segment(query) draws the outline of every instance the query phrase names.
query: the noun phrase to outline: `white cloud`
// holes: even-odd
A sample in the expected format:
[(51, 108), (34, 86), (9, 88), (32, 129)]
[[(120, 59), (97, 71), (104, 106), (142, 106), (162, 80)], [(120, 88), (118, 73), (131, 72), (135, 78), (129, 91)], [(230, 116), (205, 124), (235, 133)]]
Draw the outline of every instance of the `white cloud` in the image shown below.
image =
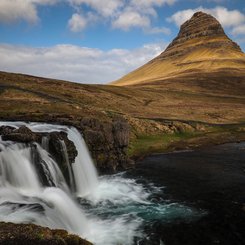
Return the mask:
[[(132, 28), (137, 28), (148, 29), (152, 29), (152, 31), (147, 31), (145, 32), (151, 34), (162, 33), (167, 33), (164, 29), (158, 30), (152, 26), (152, 19), (157, 17), (157, 13), (156, 8), (162, 6), (166, 4), (170, 5), (174, 4), (177, 0), (107, 0), (106, 3), (101, 0), (67, 0), (75, 9), (78, 13), (84, 10), (84, 6), (89, 6), (91, 11), (98, 16), (97, 21), (102, 21), (110, 24), (114, 28), (123, 30), (127, 31)], [(91, 22), (91, 20), (88, 20), (87, 23)]]
[(124, 30), (128, 30), (133, 27), (137, 27), (145, 29), (150, 29), (153, 31), (145, 31), (148, 33), (153, 34), (160, 33), (164, 30), (162, 28), (161, 32), (159, 28), (157, 31), (157, 27), (151, 27), (152, 18), (156, 18), (157, 16), (157, 12), (155, 8), (163, 6), (165, 4), (172, 4), (176, 2), (176, 0), (130, 0), (127, 4), (124, 9), (121, 10), (116, 18), (112, 20), (112, 27)]
[(171, 30), (169, 28), (163, 27), (154, 27), (148, 30), (146, 30), (146, 33), (153, 34), (158, 34), (163, 33), (161, 34), (169, 35), (171, 34)]
[(107, 0), (106, 2), (101, 0), (67, 0), (71, 3), (70, 4), (77, 6), (84, 4), (91, 7), (92, 8), (98, 13), (103, 16), (106, 17), (112, 16), (119, 8), (123, 6), (124, 2), (124, 0)]
[(121, 14), (113, 23), (112, 25), (115, 29), (116, 28), (128, 31), (131, 27), (140, 27), (145, 28), (150, 27), (150, 20), (148, 16), (141, 15), (140, 13), (134, 11), (128, 10), (127, 10)]
[(130, 2), (136, 6), (138, 5), (139, 6), (151, 7), (152, 6), (161, 6), (165, 4), (172, 5), (176, 2), (178, 1), (176, 0), (133, 0)]
[(87, 24), (87, 20), (82, 16), (78, 14), (73, 14), (71, 18), (68, 22), (69, 29), (74, 32), (78, 32), (82, 31), (86, 28)]
[(240, 25), (236, 27), (232, 30), (232, 34), (235, 35), (245, 35), (245, 23), (242, 25)]
[(0, 3), (0, 22), (14, 22), (20, 20), (24, 20), (31, 23), (34, 23), (38, 21), (37, 11), (34, 4), (32, 2), (19, 0), (1, 0)]
[(22, 20), (26, 21), (30, 23), (35, 23), (39, 20), (37, 10), (37, 5), (50, 5), (54, 4), (58, 1), (56, 0), (1, 0), (0, 3), (0, 22), (10, 23)]
[(233, 27), (245, 22), (245, 15), (239, 11), (237, 10), (228, 10), (227, 8), (218, 6), (218, 7), (210, 9), (205, 8), (201, 7), (194, 9), (189, 9), (176, 12), (176, 13), (166, 20), (170, 21), (168, 22), (174, 22), (178, 27), (182, 24), (187, 20), (192, 17), (193, 14), (198, 11), (202, 11), (212, 15), (217, 18), (220, 23), (225, 27)]
[(59, 0), (21, 0), (24, 1), (31, 2), (36, 4), (43, 5), (51, 5), (55, 4), (59, 2)]
[(99, 49), (94, 49), (70, 45), (59, 45), (47, 48), (34, 48), (0, 44), (0, 69), (5, 71), (29, 74), (46, 77), (47, 77), (85, 83), (105, 83), (119, 78), (134, 69), (142, 65), (160, 53), (164, 49), (166, 45), (162, 43), (156, 44), (149, 44), (137, 49), (132, 50), (122, 49), (113, 49), (106, 52)]

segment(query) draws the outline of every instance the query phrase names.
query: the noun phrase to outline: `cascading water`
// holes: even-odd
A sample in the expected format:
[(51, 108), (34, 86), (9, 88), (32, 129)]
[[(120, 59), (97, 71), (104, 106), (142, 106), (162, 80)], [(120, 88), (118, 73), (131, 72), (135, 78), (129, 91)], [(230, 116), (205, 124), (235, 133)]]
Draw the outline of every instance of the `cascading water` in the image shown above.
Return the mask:
[[(6, 221), (18, 223), (32, 223), (53, 228), (60, 228), (79, 235), (98, 245), (106, 244), (111, 245), (124, 244), (122, 245), (143, 244), (138, 242), (144, 237), (141, 226), (145, 222), (149, 222), (153, 219), (170, 219), (181, 216), (193, 216), (193, 211), (181, 205), (152, 201), (151, 195), (162, 190), (150, 185), (146, 187), (135, 180), (124, 178), (123, 174), (98, 177), (97, 173), (83, 138), (76, 129), (63, 126), (37, 123), (9, 122), (1, 122), (0, 126), (6, 125), (14, 127), (26, 126), (34, 132), (41, 132), (50, 133), (56, 131), (62, 131), (67, 133), (69, 140), (73, 141), (78, 153), (72, 168), (68, 168), (70, 183), (66, 182), (61, 170), (48, 151), (49, 140), (48, 136), (43, 136), (42, 145), (35, 143), (28, 145), (5, 141), (0, 138), (0, 221)], [(63, 153), (68, 164), (67, 150), (64, 142), (60, 141)]]
[(65, 159), (65, 163), (66, 163), (69, 175), (69, 184), (72, 192), (74, 192), (76, 189), (75, 185), (74, 176), (71, 166), (69, 162), (69, 156), (68, 158), (67, 148), (65, 143), (64, 140), (60, 140), (59, 142), (60, 142), (62, 149), (63, 158)]

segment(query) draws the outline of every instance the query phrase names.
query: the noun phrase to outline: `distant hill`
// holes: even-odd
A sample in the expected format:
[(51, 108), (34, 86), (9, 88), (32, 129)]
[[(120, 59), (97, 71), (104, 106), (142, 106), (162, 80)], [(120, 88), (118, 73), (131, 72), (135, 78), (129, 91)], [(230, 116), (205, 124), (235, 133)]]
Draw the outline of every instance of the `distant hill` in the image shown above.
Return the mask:
[(239, 86), (236, 88), (240, 89), (239, 84), (243, 82), (243, 90), (245, 81), (245, 55), (237, 44), (227, 37), (220, 23), (211, 15), (202, 12), (198, 12), (193, 15), (191, 19), (185, 22), (181, 27), (178, 35), (166, 49), (164, 52), (143, 66), (116, 81), (111, 84), (120, 86), (137, 85), (135, 86), (149, 85), (165, 85), (167, 88), (186, 89), (190, 90), (199, 87), (213, 89), (219, 89), (219, 86), (226, 86), (230, 87)]

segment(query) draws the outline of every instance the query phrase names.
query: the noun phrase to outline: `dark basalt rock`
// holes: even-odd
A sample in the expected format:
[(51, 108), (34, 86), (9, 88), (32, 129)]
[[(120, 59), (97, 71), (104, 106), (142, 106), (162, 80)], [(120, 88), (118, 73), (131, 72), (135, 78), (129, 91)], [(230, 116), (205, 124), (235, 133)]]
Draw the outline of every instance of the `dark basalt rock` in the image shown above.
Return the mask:
[(66, 160), (64, 155), (62, 146), (60, 142), (60, 141), (64, 141), (65, 144), (67, 149), (69, 164), (71, 164), (75, 162), (75, 159), (77, 155), (77, 151), (72, 141), (69, 140), (67, 136), (67, 133), (63, 132), (53, 132), (49, 134), (49, 151), (53, 154), (51, 155), (55, 158), (56, 162), (60, 163), (61, 166), (64, 171), (66, 171), (68, 166), (67, 165)]
[(122, 118), (117, 118), (110, 122), (106, 122), (93, 118), (83, 118), (80, 124), (80, 128), (83, 133), (86, 142), (100, 172), (104, 173), (113, 172), (117, 170), (131, 167), (133, 163), (127, 156), (126, 152), (129, 142), (129, 126), (126, 120)]
[(15, 128), (10, 126), (1, 126), (0, 129), (0, 135), (5, 136), (3, 135), (7, 135), (11, 133), (15, 130)]
[(2, 139), (6, 141), (13, 141), (22, 143), (39, 142), (41, 141), (41, 134), (35, 133), (25, 126), (21, 126), (20, 128), (12, 130), (12, 128), (10, 127), (6, 127), (2, 128), (3, 134)]
[(52, 178), (49, 174), (49, 171), (46, 171), (46, 169), (48, 169), (46, 162), (42, 160), (42, 159), (38, 151), (37, 152), (37, 147), (35, 143), (32, 143), (31, 146), (31, 152), (32, 162), (33, 162), (35, 166), (38, 171), (38, 175), (41, 182), (44, 186), (55, 186), (54, 181), (53, 183)]

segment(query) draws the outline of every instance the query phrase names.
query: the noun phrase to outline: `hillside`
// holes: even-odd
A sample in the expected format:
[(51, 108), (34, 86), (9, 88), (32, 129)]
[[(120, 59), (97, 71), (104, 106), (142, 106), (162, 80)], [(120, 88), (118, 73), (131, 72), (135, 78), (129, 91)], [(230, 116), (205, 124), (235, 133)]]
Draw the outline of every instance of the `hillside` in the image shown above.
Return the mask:
[(91, 117), (100, 118), (101, 120), (110, 121), (113, 116), (120, 115), (132, 118), (161, 119), (195, 121), (200, 121), (210, 123), (237, 123), (245, 121), (245, 109), (244, 82), (240, 82), (240, 77), (231, 81), (227, 78), (226, 84), (219, 88), (215, 81), (211, 81), (207, 84), (204, 76), (198, 79), (199, 83), (204, 85), (199, 87), (194, 79), (193, 84), (188, 91), (181, 87), (173, 89), (166, 86), (124, 87), (104, 85), (87, 85), (18, 74), (0, 72), (0, 114), (1, 118), (30, 118), (41, 121), (46, 119), (53, 120), (57, 118), (80, 119), (87, 116)]
[[(143, 66), (111, 84), (121, 86), (132, 85), (155, 84), (159, 85), (163, 84), (167, 87), (174, 87), (180, 90), (184, 87), (190, 90), (193, 86), (204, 87), (199, 83), (204, 77), (207, 84), (211, 79), (211, 87), (213, 81), (217, 82), (226, 86), (227, 80), (233, 82), (233, 80), (244, 83), (245, 71), (245, 55), (237, 44), (228, 38), (219, 22), (215, 18), (208, 14), (201, 12), (196, 12), (190, 20), (186, 21), (181, 27), (178, 35), (166, 49), (164, 52)], [(185, 83), (190, 81), (190, 85)], [(172, 85), (167, 83), (171, 81)], [(195, 79), (196, 83), (192, 84)]]

